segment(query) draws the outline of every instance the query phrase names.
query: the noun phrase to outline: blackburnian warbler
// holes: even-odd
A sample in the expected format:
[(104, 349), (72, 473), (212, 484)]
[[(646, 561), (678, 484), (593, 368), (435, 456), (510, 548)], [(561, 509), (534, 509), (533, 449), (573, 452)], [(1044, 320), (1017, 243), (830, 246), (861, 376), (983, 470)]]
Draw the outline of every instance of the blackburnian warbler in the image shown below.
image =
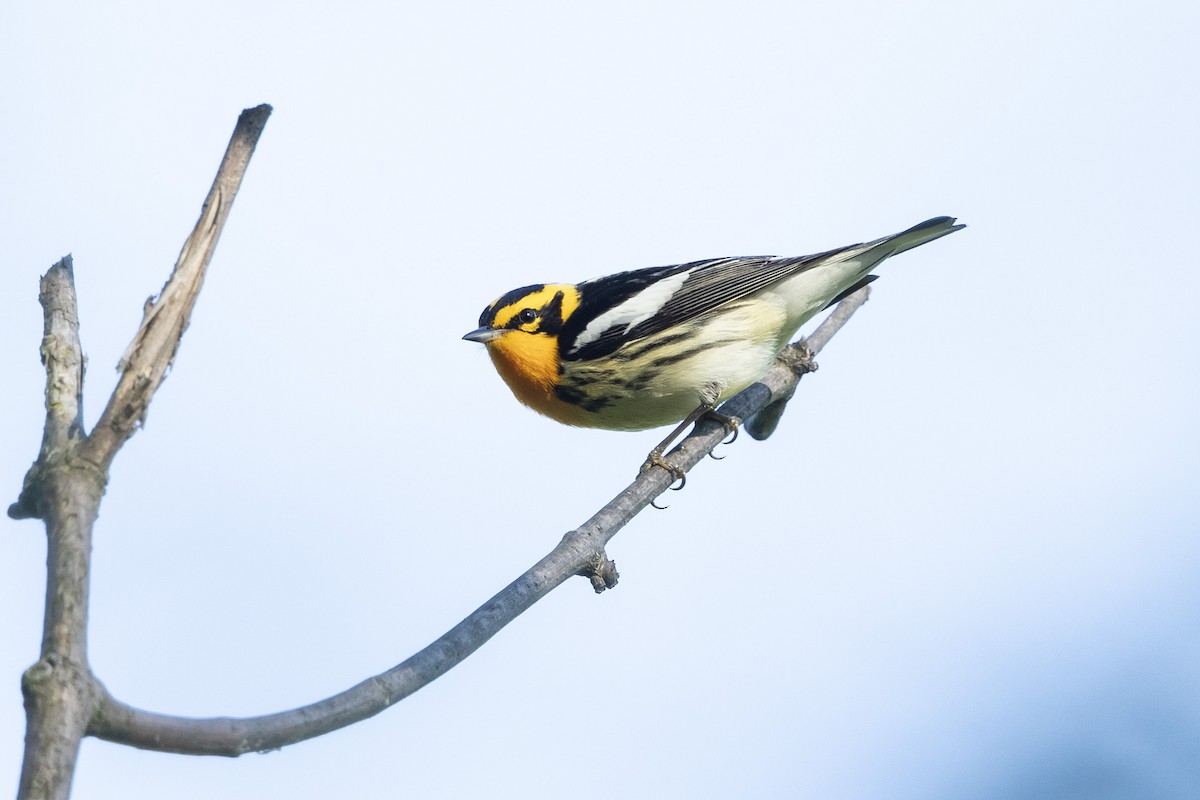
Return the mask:
[(892, 236), (808, 256), (720, 258), (623, 272), (574, 284), (537, 284), (513, 289), (484, 308), (477, 328), (462, 338), (484, 344), (497, 370), (519, 401), (546, 416), (569, 425), (619, 430), (642, 430), (685, 420), (651, 455), (650, 461), (677, 473), (660, 459), (662, 450), (687, 425), (762, 377), (802, 324), (835, 301), (873, 280), (872, 270), (885, 259), (963, 228), (950, 217), (936, 217)]

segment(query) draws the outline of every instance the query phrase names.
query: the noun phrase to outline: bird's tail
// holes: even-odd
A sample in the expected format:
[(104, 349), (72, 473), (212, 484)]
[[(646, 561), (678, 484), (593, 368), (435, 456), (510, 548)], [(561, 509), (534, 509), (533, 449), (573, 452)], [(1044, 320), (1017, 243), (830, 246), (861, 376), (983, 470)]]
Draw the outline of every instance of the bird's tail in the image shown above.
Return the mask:
[(863, 254), (864, 260), (876, 263), (886, 258), (935, 240), (965, 227), (963, 224), (956, 224), (956, 218), (943, 216), (927, 220), (899, 233), (881, 239)]
[(829, 308), (877, 278), (871, 271), (883, 261), (892, 256), (945, 236), (967, 226), (955, 223), (955, 218), (943, 216), (927, 220), (899, 233), (866, 243), (847, 247), (835, 252), (834, 261), (852, 269), (849, 280), (824, 307)]

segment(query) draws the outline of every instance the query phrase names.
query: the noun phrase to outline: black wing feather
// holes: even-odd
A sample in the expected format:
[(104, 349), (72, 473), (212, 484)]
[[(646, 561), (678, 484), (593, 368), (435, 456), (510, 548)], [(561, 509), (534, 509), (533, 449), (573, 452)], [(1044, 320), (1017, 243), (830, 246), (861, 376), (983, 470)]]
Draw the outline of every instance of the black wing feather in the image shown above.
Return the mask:
[[(638, 340), (699, 316), (727, 303), (743, 298), (813, 266), (817, 263), (852, 246), (811, 255), (791, 258), (763, 256), (712, 259), (621, 273), (581, 284), (582, 299), (581, 306), (564, 326), (560, 343), (562, 357), (573, 360), (591, 359), (610, 354), (626, 343)], [(577, 350), (573, 349), (575, 339), (593, 319), (658, 281), (687, 270), (693, 270), (681, 287), (653, 316), (627, 330), (625, 326), (615, 326)]]
[(618, 273), (580, 283), (581, 299), (580, 305), (564, 323), (559, 335), (559, 351), (562, 358), (574, 360), (594, 358), (609, 354), (634, 337), (624, 335), (624, 327), (617, 327), (606, 331), (596, 340), (573, 352), (575, 339), (581, 334), (588, 324), (598, 316), (629, 299), (639, 292), (662, 279), (686, 270), (701, 262), (646, 268)]
[[(903, 232), (864, 243), (851, 245), (811, 255), (789, 258), (763, 256), (715, 259), (625, 272), (581, 283), (581, 306), (564, 322), (559, 339), (560, 357), (570, 360), (590, 359), (608, 355), (628, 343), (657, 333), (706, 313), (725, 304), (744, 298), (778, 282), (816, 266), (839, 253), (859, 249), (865, 270), (892, 255), (905, 251), (965, 227), (949, 217), (937, 217), (918, 224)], [(576, 348), (575, 340), (593, 320), (658, 281), (689, 269), (691, 273), (683, 284), (655, 314), (635, 325), (614, 325), (584, 346)], [(874, 276), (865, 275), (835, 298), (834, 302), (874, 280)]]

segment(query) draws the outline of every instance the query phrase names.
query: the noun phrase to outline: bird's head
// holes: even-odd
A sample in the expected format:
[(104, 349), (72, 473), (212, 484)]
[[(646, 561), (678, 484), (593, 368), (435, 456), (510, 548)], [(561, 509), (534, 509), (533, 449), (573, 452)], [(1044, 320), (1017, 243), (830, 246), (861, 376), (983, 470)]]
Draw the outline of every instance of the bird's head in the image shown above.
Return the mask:
[[(568, 317), (579, 307), (579, 291), (575, 286), (567, 284), (537, 284), (512, 290), (498, 298), (486, 307), (480, 315), (478, 328), (464, 335), (462, 339), (483, 343), (491, 346), (510, 339), (520, 340), (526, 338), (523, 334), (539, 337), (556, 337)], [(516, 342), (512, 342), (511, 346), (521, 346)]]
[(479, 320), (480, 327), (464, 335), (463, 339), (485, 344), (496, 369), (521, 402), (551, 416), (556, 416), (551, 406), (562, 405), (554, 400), (560, 370), (559, 335), (565, 322), (579, 307), (581, 293), (575, 286), (567, 284), (538, 284), (513, 290), (500, 297), (484, 309)]

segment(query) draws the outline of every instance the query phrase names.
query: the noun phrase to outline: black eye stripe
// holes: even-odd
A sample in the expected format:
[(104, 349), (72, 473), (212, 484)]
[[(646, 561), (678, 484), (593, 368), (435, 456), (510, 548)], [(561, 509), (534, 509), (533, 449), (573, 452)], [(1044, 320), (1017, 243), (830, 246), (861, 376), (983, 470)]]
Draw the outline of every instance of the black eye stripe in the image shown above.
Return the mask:
[(542, 323), (541, 330), (551, 333), (558, 333), (562, 326), (563, 322), (562, 314), (564, 295), (563, 291), (558, 291), (550, 301), (541, 310)]
[[(524, 329), (530, 332), (556, 334), (563, 325), (562, 315), (564, 292), (558, 290), (551, 299), (539, 308), (531, 306), (520, 307), (531, 299), (528, 294), (518, 297), (512, 302), (508, 304), (508, 308), (519, 308), (508, 320), (504, 327), (508, 329)], [(496, 317), (494, 312), (492, 318)]]
[(533, 284), (510, 291), (498, 298), (482, 311), (479, 322), (480, 327), (492, 327), (497, 315), (505, 309), (517, 304), (530, 295), (539, 292), (545, 288), (545, 284)]

